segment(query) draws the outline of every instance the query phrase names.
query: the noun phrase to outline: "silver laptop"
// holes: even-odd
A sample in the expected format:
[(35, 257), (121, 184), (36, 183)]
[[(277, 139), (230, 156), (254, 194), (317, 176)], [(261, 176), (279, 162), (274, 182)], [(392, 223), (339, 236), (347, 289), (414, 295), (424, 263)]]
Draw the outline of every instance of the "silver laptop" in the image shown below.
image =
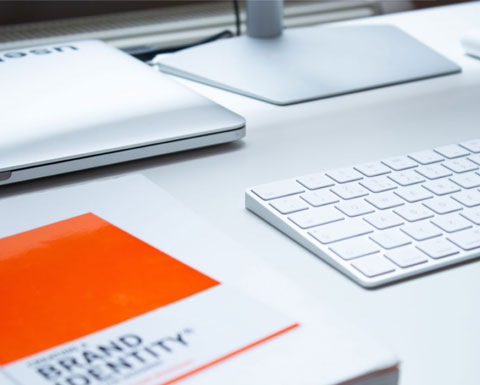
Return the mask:
[(245, 120), (240, 116), (197, 94), (147, 65), (100, 41), (91, 40), (4, 51), (0, 51), (0, 180), (0, 184), (6, 184), (73, 171), (237, 140), (245, 136)]

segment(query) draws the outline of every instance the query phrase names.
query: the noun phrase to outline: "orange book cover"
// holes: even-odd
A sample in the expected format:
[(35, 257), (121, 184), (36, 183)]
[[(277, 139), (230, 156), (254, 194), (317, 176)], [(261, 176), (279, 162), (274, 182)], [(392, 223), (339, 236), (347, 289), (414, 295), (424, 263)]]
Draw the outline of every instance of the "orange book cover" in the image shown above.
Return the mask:
[(254, 299), (236, 291), (144, 242), (92, 213), (82, 215), (0, 239), (0, 306), (2, 313), (0, 332), (0, 364), (5, 375), (17, 384), (90, 385), (96, 384), (149, 385), (172, 384), (205, 370), (210, 370), (219, 363), (293, 329), (299, 325)]

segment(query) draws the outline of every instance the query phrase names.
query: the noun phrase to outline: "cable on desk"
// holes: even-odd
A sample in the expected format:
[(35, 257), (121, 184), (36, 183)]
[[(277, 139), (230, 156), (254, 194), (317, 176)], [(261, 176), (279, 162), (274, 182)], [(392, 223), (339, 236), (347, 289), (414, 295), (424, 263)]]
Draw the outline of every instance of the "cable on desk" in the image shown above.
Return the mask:
[(214, 41), (223, 38), (232, 37), (235, 35), (229, 30), (225, 30), (206, 38), (191, 44), (175, 46), (168, 47), (162, 48), (154, 48), (146, 46), (141, 46), (132, 48), (124, 49), (123, 51), (135, 57), (140, 60), (147, 62), (154, 58), (157, 54), (170, 53), (175, 52), (183, 49), (190, 48), (196, 46)]
[[(140, 60), (147, 62), (153, 59), (157, 54), (169, 53), (211, 42), (219, 39), (232, 37), (235, 35), (229, 30), (225, 30), (216, 34), (191, 44), (167, 47), (163, 48), (154, 48), (146, 46), (141, 46), (132, 48), (124, 49), (124, 51)], [(238, 0), (233, 0), (233, 4), (235, 17), (236, 36), (241, 36), (241, 22), (239, 2)]]

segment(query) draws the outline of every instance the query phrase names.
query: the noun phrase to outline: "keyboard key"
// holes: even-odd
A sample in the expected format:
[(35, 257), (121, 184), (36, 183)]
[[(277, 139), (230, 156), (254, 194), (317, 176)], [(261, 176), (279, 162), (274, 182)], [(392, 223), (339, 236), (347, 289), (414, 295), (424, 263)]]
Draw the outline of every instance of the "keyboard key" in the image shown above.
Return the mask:
[(360, 182), (359, 183), (364, 187), (371, 191), (371, 192), (376, 193), (382, 192), (390, 190), (397, 188), (397, 185), (391, 181), (391, 180), (384, 176), (369, 179), (365, 179)]
[(444, 160), (444, 158), (438, 154), (431, 150), (424, 150), (426, 151), (421, 151), (413, 153), (409, 155), (408, 156), (419, 163), (423, 165), (426, 165), (442, 161)]
[(474, 228), (451, 234), (446, 238), (461, 248), (465, 250), (472, 250), (480, 247), (480, 228)]
[(476, 208), (467, 209), (463, 210), (460, 214), (461, 215), (472, 222), (477, 225), (480, 225), (480, 207), (476, 207)]
[(458, 203), (449, 197), (441, 197), (439, 198), (435, 198), (424, 202), (423, 205), (427, 207), (436, 213), (441, 215), (449, 213), (460, 210), (462, 210), (463, 207)]
[(298, 182), (305, 187), (310, 190), (314, 190), (333, 186), (334, 184), (331, 179), (326, 176), (325, 174), (321, 173), (317, 174), (315, 174), (304, 176), (297, 179), (297, 183)]
[(372, 255), (357, 259), (352, 265), (358, 270), (366, 276), (370, 278), (389, 273), (395, 271), (395, 266), (389, 261), (385, 258), (379, 255)]
[(362, 179), (364, 177), (359, 172), (352, 168), (341, 168), (343, 169), (338, 169), (330, 171), (329, 170), (326, 174), (336, 182), (341, 183), (345, 183), (354, 181)]
[(467, 141), (460, 143), (460, 145), (469, 151), (475, 153), (480, 153), (480, 139), (472, 139), (474, 140)]
[(471, 155), (467, 158), (471, 161), (478, 165), (480, 165), (480, 154), (473, 154), (475, 155)]
[(431, 210), (429, 210), (421, 204), (412, 204), (410, 205), (406, 205), (395, 209), (394, 212), (401, 217), (409, 222), (413, 222), (421, 220), (430, 218), (434, 216)]
[(450, 233), (466, 229), (472, 227), (471, 223), (463, 217), (456, 213), (448, 214), (443, 216), (439, 216), (433, 219), (431, 222), (443, 230)]
[(428, 259), (423, 252), (422, 254), (419, 250), (412, 246), (408, 246), (386, 251), (385, 256), (397, 265), (402, 268), (406, 268), (412, 266), (427, 262)]
[(373, 162), (369, 163), (366, 163), (355, 167), (356, 170), (360, 172), (364, 175), (368, 177), (372, 177), (381, 175), (386, 174), (391, 172), (391, 170), (383, 164), (379, 162)]
[(334, 203), (339, 202), (339, 198), (328, 190), (320, 190), (318, 191), (308, 192), (304, 194), (300, 195), (300, 197), (311, 205), (315, 207), (322, 206)]
[(443, 166), (452, 171), (456, 173), (462, 173), (470, 171), (473, 171), (478, 169), (477, 165), (471, 161), (465, 158), (460, 158), (458, 159), (448, 160), (442, 163), (442, 167)]
[(455, 175), (450, 178), (451, 182), (452, 181), (463, 188), (469, 189), (472, 188), (479, 187), (480, 185), (480, 175), (479, 175), (475, 173), (467, 173), (465, 174)]
[(317, 227), (308, 233), (320, 242), (324, 244), (328, 244), (342, 240), (351, 238), (373, 232), (372, 228), (365, 222), (362, 219), (357, 218), (346, 221), (336, 222)]
[(413, 170), (408, 170), (400, 172), (387, 176), (389, 178), (397, 183), (402, 186), (407, 186), (423, 182), (425, 181), (425, 179)]
[(378, 209), (382, 210), (391, 208), (399, 206), (404, 204), (404, 201), (396, 195), (391, 192), (379, 193), (381, 194), (372, 195), (364, 199), (367, 201)]
[(357, 200), (343, 201), (334, 206), (344, 214), (350, 217), (353, 217), (370, 213), (374, 212), (374, 208), (363, 200), (361, 199), (355, 199)]
[(383, 160), (382, 163), (386, 165), (395, 171), (401, 171), (407, 169), (413, 168), (418, 166), (418, 165), (415, 161), (411, 159), (406, 156), (395, 156), (397, 157), (393, 157)]
[(451, 144), (453, 145), (448, 145), (436, 148), (434, 151), (447, 158), (451, 159), (461, 157), (467, 155), (469, 155), (469, 151), (455, 144)]
[(271, 202), (270, 205), (282, 214), (288, 214), (299, 211), (308, 209), (309, 207), (306, 202), (302, 200), (297, 196), (291, 196), (293, 197), (280, 198)]
[(387, 211), (384, 211), (375, 213), (366, 216), (363, 219), (376, 228), (382, 230), (390, 228), (401, 225), (404, 223), (400, 217), (391, 212)]
[(439, 164), (434, 164), (432, 165), (422, 166), (415, 170), (417, 172), (428, 179), (433, 180), (453, 175), (452, 174), (452, 172), (447, 169)]
[(403, 246), (411, 243), (411, 239), (408, 237), (398, 229), (391, 229), (376, 233), (369, 238), (381, 246), (386, 249), (391, 249)]
[(330, 247), (333, 252), (345, 260), (349, 260), (363, 256), (373, 254), (380, 251), (380, 248), (368, 238), (352, 238), (340, 243)]
[(287, 196), (296, 194), (304, 192), (306, 190), (299, 184), (293, 180), (283, 181), (270, 183), (255, 187), (252, 190), (254, 193), (264, 200), (269, 200)]
[(425, 221), (420, 222), (412, 223), (405, 226), (401, 229), (402, 231), (417, 241), (421, 241), (439, 236), (442, 234), (440, 229), (429, 222)]
[(461, 203), (465, 206), (470, 207), (472, 207), (480, 205), (480, 192), (476, 190), (468, 190), (452, 195), (452, 198)]
[(432, 258), (435, 259), (443, 258), (449, 256), (454, 255), (459, 253), (459, 251), (452, 243), (441, 237), (438, 237), (421, 243), (416, 247), (425, 253)]
[(341, 198), (346, 200), (351, 199), (357, 198), (368, 195), (368, 191), (357, 183), (349, 183), (351, 184), (338, 185), (330, 189), (330, 190)]
[(344, 216), (337, 210), (331, 206), (323, 207), (311, 209), (294, 213), (287, 218), (289, 219), (303, 229), (311, 228), (312, 227), (329, 223), (337, 221), (344, 219)]
[(402, 198), (407, 202), (412, 203), (428, 199), (434, 197), (431, 193), (424, 188), (420, 186), (412, 186), (396, 190), (394, 193)]
[(442, 180), (430, 181), (423, 184), (423, 187), (435, 194), (438, 195), (444, 195), (449, 194), (460, 191), (461, 190), (458, 185), (455, 184), (447, 179)]

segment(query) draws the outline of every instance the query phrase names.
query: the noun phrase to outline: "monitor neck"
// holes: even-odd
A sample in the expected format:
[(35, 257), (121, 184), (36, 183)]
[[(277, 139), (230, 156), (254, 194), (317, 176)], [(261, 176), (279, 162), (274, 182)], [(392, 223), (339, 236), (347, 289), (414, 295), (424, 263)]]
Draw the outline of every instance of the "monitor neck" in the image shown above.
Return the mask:
[(281, 36), (283, 29), (283, 0), (246, 0), (247, 8), (247, 35), (256, 38), (273, 38)]

